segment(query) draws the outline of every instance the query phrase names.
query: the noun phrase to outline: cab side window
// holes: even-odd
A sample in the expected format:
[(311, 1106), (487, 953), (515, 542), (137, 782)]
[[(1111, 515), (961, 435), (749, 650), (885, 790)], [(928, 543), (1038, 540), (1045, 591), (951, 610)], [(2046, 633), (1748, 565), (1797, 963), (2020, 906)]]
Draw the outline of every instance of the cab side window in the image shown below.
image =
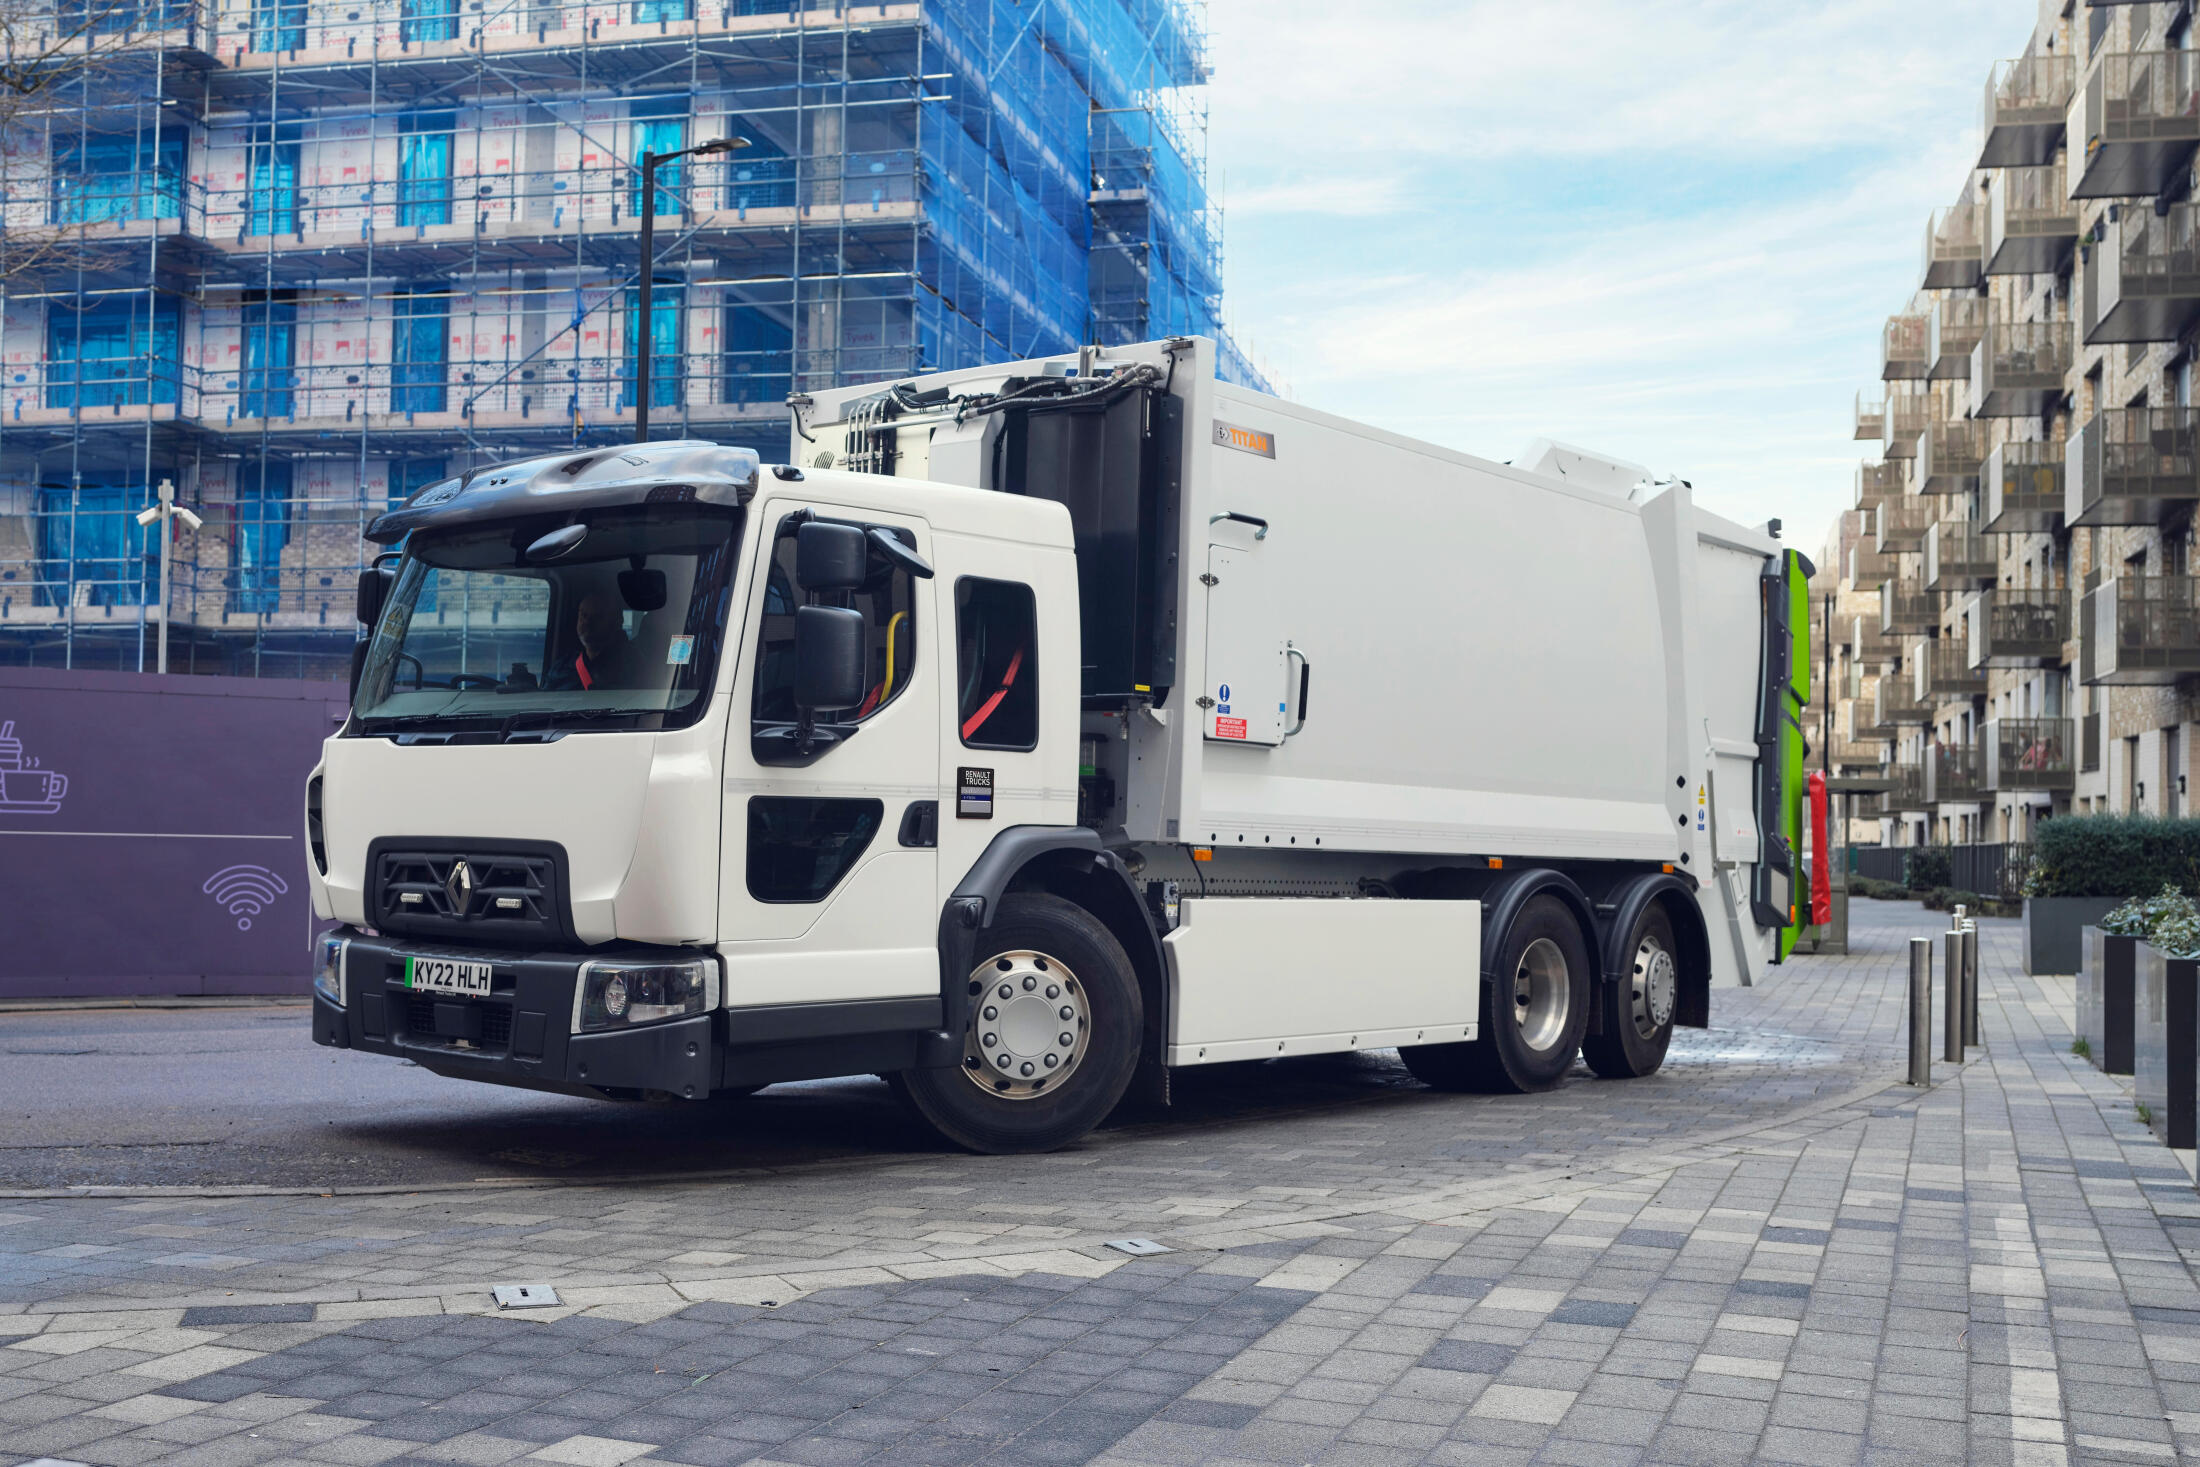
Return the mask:
[[(835, 723), (860, 723), (894, 700), (909, 684), (915, 669), (917, 639), (912, 582), (909, 574), (875, 556), (871, 577), (844, 602), (864, 615), (868, 691), (858, 707), (830, 714)], [(795, 675), (795, 614), (805, 597), (795, 579), (797, 520), (791, 517), (780, 525), (768, 566), (762, 611), (753, 716), (759, 722), (792, 723), (799, 717), (793, 698)]]
[(1019, 583), (967, 577), (958, 580), (955, 592), (958, 668), (958, 731), (964, 747), (1027, 752), (1037, 746), (1039, 710), (1035, 599), (1031, 588)]

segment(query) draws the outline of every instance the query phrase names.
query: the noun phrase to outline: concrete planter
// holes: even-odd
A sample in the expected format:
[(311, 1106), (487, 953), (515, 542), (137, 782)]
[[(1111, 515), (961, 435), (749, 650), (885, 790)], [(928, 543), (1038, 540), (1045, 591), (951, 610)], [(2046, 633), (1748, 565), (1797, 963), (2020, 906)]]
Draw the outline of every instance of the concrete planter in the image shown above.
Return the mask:
[(2081, 930), (2098, 922), (2123, 901), (2119, 898), (2026, 898), (2024, 902), (2026, 971), (2031, 974), (2074, 974), (2081, 971), (2083, 955)]
[(2090, 1062), (2107, 1074), (2131, 1074), (2133, 1063), (2134, 969), (2136, 938), (2107, 934), (2090, 924), (2083, 929), (2084, 960), (2076, 990), (2077, 1032), (2088, 1044)]
[(2195, 1097), (2196, 1066), (2200, 1058), (2200, 960), (2171, 958), (2145, 941), (2135, 943), (2134, 1098), (2148, 1109), (2150, 1129), (2171, 1148), (2193, 1148), (2196, 1132)]

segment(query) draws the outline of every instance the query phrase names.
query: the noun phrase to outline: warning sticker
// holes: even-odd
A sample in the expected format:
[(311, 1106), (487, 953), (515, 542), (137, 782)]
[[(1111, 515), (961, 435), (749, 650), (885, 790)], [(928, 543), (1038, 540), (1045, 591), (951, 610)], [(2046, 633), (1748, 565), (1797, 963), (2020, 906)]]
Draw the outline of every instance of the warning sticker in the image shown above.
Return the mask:
[(1219, 739), (1243, 740), (1247, 738), (1248, 726), (1246, 719), (1237, 717), (1217, 717), (1215, 721), (1215, 737)]

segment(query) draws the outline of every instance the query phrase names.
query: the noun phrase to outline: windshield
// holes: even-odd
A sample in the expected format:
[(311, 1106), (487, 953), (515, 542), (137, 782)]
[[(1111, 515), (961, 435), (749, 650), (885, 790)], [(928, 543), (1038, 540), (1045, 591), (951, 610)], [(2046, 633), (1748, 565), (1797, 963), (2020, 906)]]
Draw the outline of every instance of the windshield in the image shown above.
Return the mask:
[(739, 512), (682, 504), (606, 508), (580, 518), (585, 534), (547, 564), (527, 564), (523, 552), (564, 521), (537, 518), (412, 537), (362, 668), (355, 707), (362, 735), (480, 728), (508, 737), (524, 729), (592, 727), (659, 728), (692, 724), (706, 706), (726, 618), (731, 570), (739, 539)]

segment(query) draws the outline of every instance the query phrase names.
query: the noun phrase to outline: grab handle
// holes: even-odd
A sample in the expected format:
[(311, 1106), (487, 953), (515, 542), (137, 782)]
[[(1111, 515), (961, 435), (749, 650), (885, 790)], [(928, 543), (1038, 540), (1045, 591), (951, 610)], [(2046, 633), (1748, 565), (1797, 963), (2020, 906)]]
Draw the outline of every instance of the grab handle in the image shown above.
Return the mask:
[(1286, 659), (1298, 658), (1300, 672), (1296, 708), (1296, 722), (1284, 732), (1283, 738), (1289, 739), (1303, 730), (1306, 721), (1307, 705), (1310, 683), (1310, 661), (1305, 654), (1294, 646), (1287, 644)]
[(1269, 531), (1268, 520), (1239, 512), (1231, 511), (1210, 516), (1210, 525), (1226, 521), (1241, 523), (1256, 527), (1254, 538), (1258, 540), (1265, 539)]

